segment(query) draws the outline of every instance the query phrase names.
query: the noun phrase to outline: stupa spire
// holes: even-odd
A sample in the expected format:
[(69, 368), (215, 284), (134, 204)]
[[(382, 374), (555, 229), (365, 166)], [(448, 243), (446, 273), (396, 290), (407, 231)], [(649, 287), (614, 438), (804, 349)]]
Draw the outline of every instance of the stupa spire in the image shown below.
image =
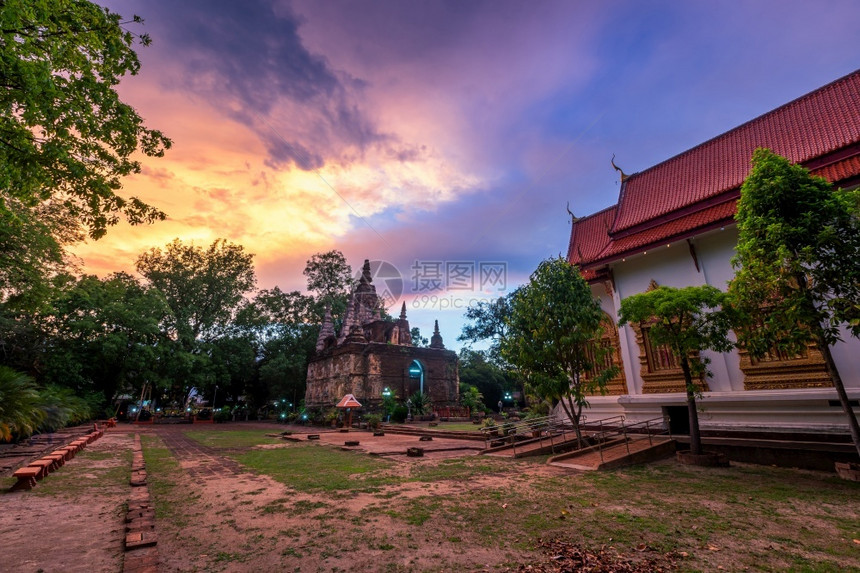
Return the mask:
[(331, 310), (331, 306), (327, 304), (324, 319), (316, 345), (316, 349), (318, 352), (323, 350), (325, 346), (325, 342), (330, 336), (334, 336), (335, 332), (332, 320)]
[(443, 349), (445, 348), (441, 334), (439, 330), (438, 320), (434, 320), (434, 332), (431, 338), (430, 348)]

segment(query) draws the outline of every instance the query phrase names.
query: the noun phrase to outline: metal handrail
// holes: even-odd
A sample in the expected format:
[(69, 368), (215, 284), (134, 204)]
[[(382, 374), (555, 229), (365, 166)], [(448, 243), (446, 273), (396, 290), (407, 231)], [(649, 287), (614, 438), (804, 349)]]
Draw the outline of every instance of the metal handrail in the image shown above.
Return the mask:
[(515, 436), (523, 431), (532, 431), (549, 429), (555, 426), (556, 422), (554, 416), (547, 416), (536, 418), (530, 418), (516, 423), (512, 422), (506, 422), (493, 426), (480, 428), (480, 431), (485, 434), (486, 447), (489, 447), (489, 442), (495, 437), (491, 434), (503, 429), (504, 433), (503, 438), (508, 437), (511, 439), (511, 443), (515, 445)]
[[(485, 448), (488, 450), (490, 442), (500, 438), (491, 434), (501, 429), (505, 432), (501, 439), (509, 441), (516, 456), (516, 436), (524, 431), (531, 431), (540, 430), (539, 440), (540, 448), (544, 447), (544, 439), (549, 440), (552, 453), (555, 453), (555, 438), (560, 437), (563, 444), (567, 439), (567, 433), (576, 431), (572, 425), (551, 415), (546, 417), (532, 418), (518, 422), (503, 422), (502, 424), (490, 427), (480, 428), (481, 432), (485, 434)], [(625, 415), (618, 415), (594, 421), (590, 425), (598, 424), (599, 432), (590, 436), (597, 439), (602, 461), (602, 452), (601, 445), (607, 436), (624, 431)], [(643, 421), (626, 427), (631, 428), (644, 424), (653, 423), (654, 420)], [(587, 416), (583, 414), (580, 418), (581, 424), (587, 421)], [(607, 424), (613, 424), (612, 428), (606, 428)], [(620, 422), (621, 431), (615, 424)], [(648, 431), (650, 440), (650, 428)]]
[(603, 445), (611, 435), (623, 435), (627, 454), (630, 455), (628, 432), (632, 429), (643, 425), (649, 440), (649, 445), (653, 445), (651, 426), (659, 421), (662, 429), (656, 435), (668, 434), (671, 438), (671, 432), (668, 427), (662, 428), (665, 421), (665, 417), (658, 417), (631, 424), (625, 424), (623, 418), (620, 426), (601, 431), (597, 436), (598, 443), (597, 446), (602, 464), (604, 462), (603, 451)]

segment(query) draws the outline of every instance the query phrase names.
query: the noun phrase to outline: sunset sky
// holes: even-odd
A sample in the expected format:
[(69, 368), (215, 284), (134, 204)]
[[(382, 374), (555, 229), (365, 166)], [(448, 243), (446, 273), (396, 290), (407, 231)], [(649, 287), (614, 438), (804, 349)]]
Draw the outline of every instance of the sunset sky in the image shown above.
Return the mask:
[(126, 179), (124, 194), (138, 196), (167, 212), (170, 219), (151, 226), (111, 228), (106, 238), (76, 248), (86, 271), (103, 275), (114, 270), (131, 270), (138, 253), (178, 238), (205, 246), (221, 236), (256, 254), (259, 288), (304, 289), (303, 263), (314, 253), (339, 248), (357, 271), (364, 259), (390, 261), (402, 274), (411, 323), (428, 336), (437, 317), (448, 347), (456, 347), (463, 309), (442, 310), (440, 304), (465, 306), (471, 298), (504, 294), (496, 285), (483, 291), (413, 289), (415, 260), (425, 274), (429, 263), (485, 263), (507, 263), (507, 289), (523, 282), (542, 259), (566, 252), (569, 230), (566, 202), (577, 216), (587, 215), (617, 202), (620, 179), (609, 163), (611, 156), (628, 173), (638, 172), (852, 71), (860, 65), (860, 2), (774, 2), (388, 1), (140, 0), (107, 3), (126, 17), (141, 15), (153, 44), (139, 49), (142, 71), (119, 85), (123, 99), (137, 108), (149, 127), (163, 130), (175, 143), (163, 159), (144, 158), (142, 174)]

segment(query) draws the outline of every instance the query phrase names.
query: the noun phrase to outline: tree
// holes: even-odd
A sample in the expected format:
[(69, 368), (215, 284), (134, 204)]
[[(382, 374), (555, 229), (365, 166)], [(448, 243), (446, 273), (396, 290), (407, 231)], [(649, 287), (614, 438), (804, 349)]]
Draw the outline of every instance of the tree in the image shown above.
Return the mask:
[(486, 340), (490, 341), (489, 358), (497, 363), (501, 362), (500, 347), (508, 332), (508, 319), (511, 313), (511, 302), (514, 292), (507, 295), (491, 301), (481, 301), (469, 306), (464, 314), (464, 318), (473, 322), (464, 325), (458, 340), (473, 344), (477, 342)]
[(146, 278), (149, 284), (161, 292), (171, 311), (163, 325), (164, 332), (174, 344), (166, 344), (159, 348), (159, 362), (162, 384), (170, 387), (169, 392), (174, 400), (179, 400), (180, 393), (187, 395), (192, 387), (206, 394), (217, 382), (217, 375), (211, 359), (214, 341), (229, 330), (230, 323), (241, 307), (243, 295), (254, 288), (256, 280), (253, 265), (253, 255), (246, 253), (242, 246), (219, 239), (206, 248), (185, 244), (176, 239), (162, 250), (155, 248), (139, 256), (136, 265), (139, 273)]
[(294, 325), (312, 322), (316, 321), (315, 308), (315, 302), (312, 297), (303, 294), (298, 291), (284, 292), (277, 286), (271, 289), (260, 290), (251, 302), (243, 304), (236, 318), (236, 324), (243, 327), (250, 327), (259, 328), (271, 325)]
[[(136, 198), (120, 197), (121, 178), (140, 171), (140, 163), (132, 157), (139, 151), (148, 156), (160, 156), (172, 144), (161, 132), (144, 127), (142, 119), (133, 108), (120, 100), (115, 88), (125, 74), (135, 75), (141, 67), (133, 47), (136, 40), (147, 46), (150, 37), (129, 32), (119, 15), (87, 1), (34, 2), (25, 0), (6, 0), (0, 4), (0, 56), (3, 88), (0, 95), (0, 215), (6, 218), (20, 205), (33, 210), (46, 203), (62, 207), (61, 212), (69, 215), (94, 238), (101, 237), (122, 215), (133, 224), (164, 219), (164, 214)], [(131, 22), (142, 23), (136, 15)]]
[[(251, 334), (238, 332), (221, 335), (209, 344), (209, 351), (214, 381), (217, 387), (217, 395), (223, 401), (235, 400), (244, 395), (252, 387), (258, 373), (257, 369), (258, 349)], [(212, 403), (213, 409), (218, 405)], [(214, 400), (215, 391), (212, 395)]]
[(156, 365), (160, 350), (172, 342), (161, 332), (161, 325), (170, 316), (170, 310), (160, 292), (142, 285), (133, 277), (125, 273), (116, 273), (104, 279), (86, 275), (74, 280), (62, 287), (52, 302), (52, 309), (41, 322), (45, 325), (46, 350), (39, 359), (43, 366), (42, 383), (68, 386), (80, 397), (92, 392), (100, 394), (102, 402), (110, 401), (120, 392), (138, 393), (145, 383), (156, 380), (158, 376)]
[(507, 321), (507, 335), (502, 339), (500, 349), (503, 357), (522, 371), (543, 397), (558, 401), (573, 424), (580, 444), (582, 440), (580, 421), (583, 408), (587, 406), (587, 395), (605, 389), (606, 384), (616, 372), (614, 368), (593, 372), (602, 363), (603, 353), (609, 350), (593, 342), (599, 340), (602, 332), (603, 311), (577, 268), (561, 258), (544, 260), (532, 275), (528, 284), (515, 291), (510, 301), (510, 315)]
[(690, 426), (691, 454), (698, 455), (702, 453), (696, 401), (696, 396), (701, 390), (696, 381), (709, 374), (707, 370), (708, 361), (697, 354), (707, 349), (725, 353), (734, 347), (728, 336), (731, 324), (730, 313), (723, 309), (728, 296), (711, 285), (685, 287), (679, 289), (663, 286), (651, 291), (630, 296), (622, 300), (619, 312), (621, 325), (635, 322), (649, 325), (648, 336), (654, 345), (667, 345), (679, 359), (685, 382)]
[(244, 294), (252, 290), (256, 282), (252, 255), (245, 252), (242, 246), (218, 239), (206, 248), (183, 244), (178, 238), (162, 249), (154, 248), (138, 257), (136, 264), (137, 270), (154, 287), (161, 291), (172, 311), (170, 331), (189, 350), (198, 339), (206, 340), (216, 336), (218, 328), (226, 326), (240, 306)]
[(343, 254), (338, 249), (322, 253), (318, 253), (312, 256), (307, 262), (303, 273), (307, 278), (307, 289), (316, 294), (319, 318), (321, 323), (327, 305), (331, 308), (332, 316), (336, 318), (342, 318), (345, 311), (348, 297), (353, 284), (352, 271)]
[(513, 377), (506, 370), (502, 370), (495, 362), (488, 360), (485, 352), (463, 348), (460, 352), (459, 376), (461, 388), (475, 387), (480, 394), (483, 405), (495, 410), (497, 402), (503, 397), (505, 391), (513, 389), (514, 385)]
[(742, 186), (737, 215), (739, 239), (733, 265), (738, 269), (728, 291), (746, 319), (737, 334), (752, 356), (761, 356), (774, 347), (796, 355), (812, 342), (818, 346), (847, 418), (855, 446), (860, 455), (860, 427), (849, 401), (841, 377), (829, 347), (841, 341), (840, 327), (846, 326), (854, 337), (860, 336), (860, 228), (857, 191), (834, 190), (830, 183), (766, 149), (757, 149), (752, 156), (752, 170)]
[(460, 404), (464, 407), (468, 408), (470, 412), (474, 412), (478, 410), (483, 410), (485, 406), (483, 403), (484, 397), (477, 387), (469, 385), (468, 387), (461, 384), (461, 389)]
[(29, 311), (39, 310), (53, 294), (52, 278), (66, 271), (68, 265), (64, 246), (82, 238), (77, 231), (77, 223), (56, 203), (45, 202), (37, 206), (29, 207), (16, 198), (3, 197), (0, 191), (0, 252), (0, 303), (10, 309)]
[(422, 336), (419, 327), (412, 327), (410, 330), (411, 339), (414, 346), (419, 347), (427, 347), (429, 344), (429, 340), (425, 337)]

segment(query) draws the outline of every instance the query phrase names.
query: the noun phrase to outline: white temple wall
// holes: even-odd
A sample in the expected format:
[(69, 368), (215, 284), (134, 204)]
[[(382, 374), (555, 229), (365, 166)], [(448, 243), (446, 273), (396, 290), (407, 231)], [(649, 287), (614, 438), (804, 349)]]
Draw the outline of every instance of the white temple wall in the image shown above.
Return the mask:
[[(703, 429), (755, 429), (777, 431), (799, 431), (844, 432), (848, 424), (840, 408), (831, 402), (838, 398), (831, 388), (744, 391), (744, 379), (737, 350), (725, 354), (709, 352), (702, 354), (711, 359), (710, 369), (713, 375), (709, 380), (710, 391), (704, 393), (700, 402), (701, 407), (700, 422)], [(733, 226), (696, 237), (693, 241), (699, 264), (699, 272), (685, 240), (619, 261), (612, 269), (615, 281), (615, 291), (610, 296), (602, 283), (592, 285), (592, 292), (606, 312), (617, 319), (617, 309), (622, 298), (647, 290), (652, 279), (659, 285), (678, 287), (709, 284), (725, 291), (735, 272), (730, 263), (737, 240), (737, 229)], [(630, 423), (662, 416), (664, 406), (686, 404), (686, 398), (682, 393), (664, 394), (641, 394), (642, 382), (640, 374), (639, 349), (632, 328), (626, 326), (619, 329), (621, 353), (629, 394), (624, 396), (596, 396), (589, 399), (590, 407), (586, 413), (588, 420), (594, 421), (624, 414)], [(846, 342), (833, 347), (832, 352), (846, 385), (850, 399), (860, 399), (860, 342), (844, 330), (843, 338)]]

